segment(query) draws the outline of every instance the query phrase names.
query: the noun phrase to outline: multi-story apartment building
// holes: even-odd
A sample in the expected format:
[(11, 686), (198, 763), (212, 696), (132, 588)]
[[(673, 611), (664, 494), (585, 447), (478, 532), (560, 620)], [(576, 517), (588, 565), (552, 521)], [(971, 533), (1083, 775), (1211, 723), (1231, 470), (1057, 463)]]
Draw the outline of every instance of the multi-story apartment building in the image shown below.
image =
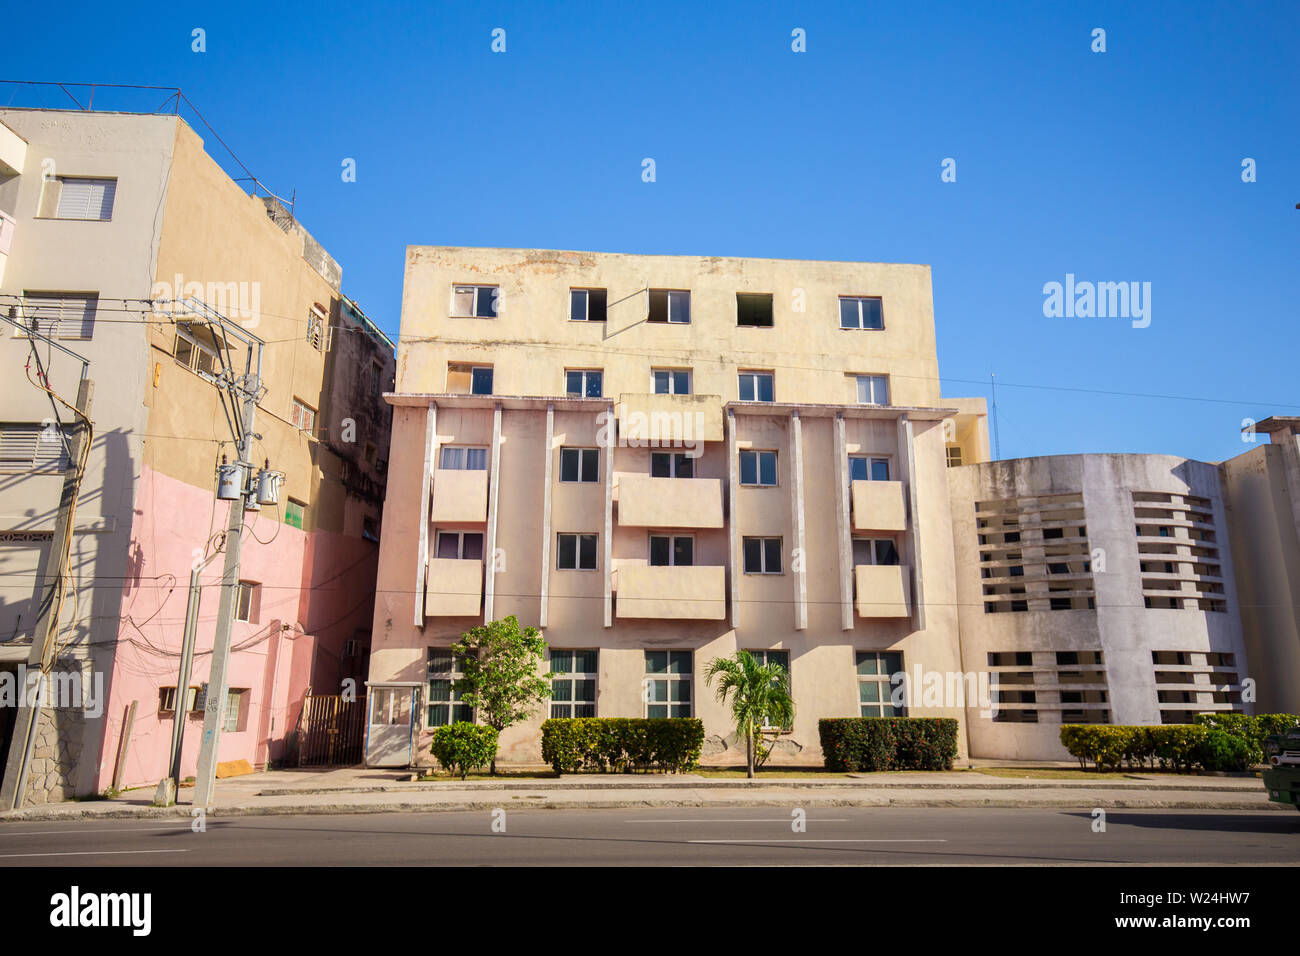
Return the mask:
[[(407, 258), (390, 461), (370, 675), (376, 711), (391, 721), (414, 687), (423, 688), (418, 760), (432, 727), (467, 715), (449, 694), (457, 664), (446, 648), (469, 626), (511, 615), (541, 628), (551, 650), (555, 697), (533, 721), (503, 734), (501, 759), (535, 763), (540, 721), (548, 715), (702, 717), (712, 759), (739, 759), (727, 713), (702, 678), (711, 659), (745, 648), (789, 667), (797, 712), (793, 727), (780, 736), (774, 760), (820, 760), (816, 721), (820, 716), (897, 713), (889, 676), (902, 669), (946, 673), (961, 670), (946, 465), (951, 456), (975, 462), (987, 453), (982, 402), (946, 403), (940, 397), (928, 266), (433, 247), (410, 247)], [(392, 735), (371, 733), (372, 763), (411, 759), (402, 733), (395, 754), (378, 744)], [(916, 699), (904, 705), (914, 715), (961, 715), (961, 707)]]
[[(154, 783), (166, 774), (173, 723), (188, 723), (181, 772), (194, 772), (221, 570), (220, 556), (205, 568), (192, 687), (175, 688), (191, 567), (220, 548), (227, 507), (214, 499), (216, 467), (234, 451), (217, 384), (224, 359), (240, 363), (245, 349), (260, 357), (263, 392), (256, 411), (256, 457), (284, 474), (280, 507), (249, 514), (244, 543), (220, 759), (262, 764), (281, 756), (306, 690), (337, 694), (340, 679), (359, 674), (368, 642), (389, 414), (378, 398), (394, 374), (392, 344), (340, 290), (340, 267), (276, 199), (247, 194), (206, 152), (199, 134), (177, 115), (0, 109), (0, 304), (9, 320), (0, 329), (0, 472), (0, 668), (14, 674), (33, 662), (33, 627), (51, 564), (50, 541), (69, 465), (61, 426), (72, 420), (69, 411), (27, 379), (45, 373), (52, 390), (72, 403), (83, 376), (93, 382), (93, 439), (79, 494), (71, 550), (71, 591), (58, 633), (57, 670), (75, 670), (102, 686), (98, 712), (47, 707), (39, 714), (23, 787), (27, 803), (91, 793), (110, 785)], [(7, 707), (0, 742), (10, 791), (26, 745)], [(192, 307), (165, 304), (196, 299), (224, 315), (248, 343), (227, 341)]]

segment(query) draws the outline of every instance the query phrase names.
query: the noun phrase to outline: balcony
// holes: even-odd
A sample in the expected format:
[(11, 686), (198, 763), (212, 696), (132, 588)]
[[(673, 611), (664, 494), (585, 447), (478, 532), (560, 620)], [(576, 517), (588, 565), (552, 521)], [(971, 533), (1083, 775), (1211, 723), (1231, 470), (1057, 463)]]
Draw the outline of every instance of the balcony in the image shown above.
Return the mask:
[(702, 441), (715, 442), (723, 440), (722, 397), (715, 395), (686, 395), (643, 393), (621, 393), (617, 409), (620, 439), (635, 447), (680, 447)]
[(14, 219), (0, 210), (0, 283), (2, 283), (8, 256), (10, 252), (16, 225)]
[(851, 482), (853, 531), (906, 531), (906, 509), (903, 481), (866, 481), (860, 480)]
[(725, 569), (720, 566), (670, 566), (624, 565), (617, 569), (615, 582), (617, 617), (644, 619), (693, 619), (722, 620), (726, 612), (725, 585)]
[(618, 483), (618, 521), (620, 526), (670, 528), (723, 528), (723, 504), (722, 483), (720, 479), (623, 476)]
[(484, 565), (482, 560), (466, 559), (429, 559), (426, 580), (425, 617), (468, 616), (477, 616), (482, 608), (483, 576)]
[(433, 479), (433, 500), (430, 519), (438, 523), (475, 522), (486, 522), (488, 493), (488, 471), (482, 470), (436, 469)]
[(854, 570), (856, 588), (855, 607), (859, 616), (863, 618), (905, 618), (910, 616), (910, 567), (905, 565), (857, 565)]

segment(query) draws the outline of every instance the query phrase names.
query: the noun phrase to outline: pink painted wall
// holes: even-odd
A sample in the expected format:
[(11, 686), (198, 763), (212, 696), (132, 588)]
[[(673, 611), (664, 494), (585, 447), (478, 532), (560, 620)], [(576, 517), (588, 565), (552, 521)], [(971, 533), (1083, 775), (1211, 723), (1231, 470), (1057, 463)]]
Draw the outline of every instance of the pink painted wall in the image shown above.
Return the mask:
[[(342, 656), (344, 643), (371, 624), (378, 546), (361, 538), (321, 531), (304, 532), (279, 523), (275, 514), (246, 515), (240, 577), (262, 583), (257, 622), (234, 623), (228, 686), (248, 689), (239, 731), (222, 733), (219, 760), (245, 759), (256, 766), (282, 756), (285, 736), (294, 728), (308, 686), (323, 694), (339, 693), (340, 672), (349, 666)], [(159, 687), (176, 685), (191, 564), (209, 537), (226, 527), (229, 506), (215, 501), (211, 489), (197, 489), (144, 466), (138, 483), (129, 572), (123, 588), (122, 618), (113, 670), (107, 677), (106, 727), (97, 790), (110, 786), (127, 706), (137, 700), (135, 721), (122, 779), (125, 786), (153, 785), (166, 774), (173, 719), (158, 713)], [(221, 557), (206, 568), (191, 686), (206, 682), (220, 597)], [(203, 718), (187, 719), (181, 774), (194, 774)]]

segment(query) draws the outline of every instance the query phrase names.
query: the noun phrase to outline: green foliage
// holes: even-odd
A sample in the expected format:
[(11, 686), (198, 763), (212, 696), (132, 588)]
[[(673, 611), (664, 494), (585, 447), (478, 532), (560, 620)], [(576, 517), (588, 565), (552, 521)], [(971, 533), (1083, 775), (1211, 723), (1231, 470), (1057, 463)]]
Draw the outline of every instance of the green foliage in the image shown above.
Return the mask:
[[(706, 683), (710, 685), (717, 679), (716, 698), (721, 703), (730, 703), (732, 716), (735, 723), (737, 738), (746, 741), (747, 768), (749, 777), (754, 776), (756, 743), (761, 748), (761, 735), (763, 726), (788, 727), (793, 723), (794, 705), (790, 690), (789, 674), (785, 667), (774, 663), (760, 664), (750, 652), (740, 649), (732, 658), (714, 658), (706, 671)], [(770, 755), (770, 747), (762, 759)]]
[[(537, 706), (550, 697), (552, 673), (539, 674), (539, 668), (545, 660), (547, 646), (538, 629), (531, 626), (521, 627), (514, 615), (472, 628), (451, 646), (452, 653), (463, 657), (464, 676), (453, 683), (463, 702), (475, 710), (479, 719), (497, 732), (531, 717)], [(490, 767), (495, 774), (495, 755)]]
[(958, 721), (951, 718), (913, 718), (907, 717), (861, 718), (824, 718), (819, 721), (819, 733), (826, 770), (834, 772), (905, 770), (950, 770), (957, 753)]
[(1062, 745), (1086, 767), (1090, 763), (1099, 770), (1113, 770), (1123, 766), (1134, 769), (1157, 765), (1180, 772), (1188, 772), (1198, 768), (1213, 771), (1243, 771), (1263, 761), (1263, 741), (1269, 734), (1290, 729), (1300, 721), (1295, 715), (1281, 714), (1256, 716), (1226, 713), (1198, 714), (1193, 724), (1155, 726), (1095, 725), (1072, 724), (1061, 726), (1060, 735)]
[(703, 721), (692, 718), (552, 718), (542, 723), (542, 757), (558, 774), (586, 771), (623, 773), (632, 770), (688, 771), (697, 767), (704, 740)]
[(461, 721), (437, 729), (433, 734), (431, 750), (434, 757), (446, 770), (459, 774), (464, 780), (469, 770), (487, 765), (495, 760), (498, 743), (498, 731), (492, 727)]

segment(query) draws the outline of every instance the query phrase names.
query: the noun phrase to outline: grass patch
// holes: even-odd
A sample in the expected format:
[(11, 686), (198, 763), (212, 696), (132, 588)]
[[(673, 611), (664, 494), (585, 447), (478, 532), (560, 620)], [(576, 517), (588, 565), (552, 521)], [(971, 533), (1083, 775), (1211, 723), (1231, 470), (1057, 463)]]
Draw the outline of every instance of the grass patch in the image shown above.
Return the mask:
[(1122, 772), (1101, 772), (1059, 768), (1029, 768), (989, 767), (987, 768), (972, 768), (974, 772), (998, 777), (1022, 779), (1071, 780), (1103, 780), (1128, 779), (1130, 774)]
[[(848, 778), (850, 774), (842, 772), (829, 772), (819, 767), (807, 768), (765, 768), (755, 772), (755, 779), (778, 778), (804, 778), (808, 777), (827, 778)], [(689, 772), (706, 778), (729, 779), (745, 779), (747, 775), (746, 767), (703, 767)]]
[[(492, 781), (557, 779), (560, 775), (550, 770), (505, 770), (499, 769), (495, 776), (487, 772), (471, 772), (467, 774), (465, 780), (485, 780)], [(459, 774), (443, 771), (434, 771), (420, 775), (417, 782), (449, 781), (462, 781)]]

